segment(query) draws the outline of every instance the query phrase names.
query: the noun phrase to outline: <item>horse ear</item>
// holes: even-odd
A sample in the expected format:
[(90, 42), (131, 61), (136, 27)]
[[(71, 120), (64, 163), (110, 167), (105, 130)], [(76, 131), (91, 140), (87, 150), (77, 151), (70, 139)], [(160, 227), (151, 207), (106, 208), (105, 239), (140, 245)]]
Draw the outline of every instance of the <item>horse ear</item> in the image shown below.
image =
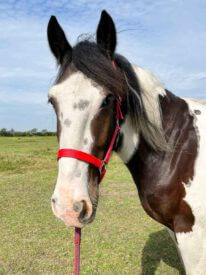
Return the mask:
[(97, 44), (101, 50), (108, 58), (113, 59), (114, 52), (116, 47), (116, 32), (115, 25), (111, 17), (104, 9), (101, 14), (101, 17), (98, 25), (96, 34)]
[(51, 16), (51, 17), (48, 24), (47, 30), (47, 34), (49, 46), (52, 52), (56, 59), (58, 64), (62, 64), (64, 56), (67, 54), (70, 55), (72, 55), (72, 48), (67, 40), (66, 36), (65, 36), (64, 32), (58, 22), (55, 16)]

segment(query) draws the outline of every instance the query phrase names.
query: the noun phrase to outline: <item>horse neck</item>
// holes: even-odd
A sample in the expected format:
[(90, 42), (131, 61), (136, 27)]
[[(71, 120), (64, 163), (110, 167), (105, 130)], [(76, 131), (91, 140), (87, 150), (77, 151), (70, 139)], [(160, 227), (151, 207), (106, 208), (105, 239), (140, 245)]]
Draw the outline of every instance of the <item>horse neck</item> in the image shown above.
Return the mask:
[[(141, 171), (148, 171), (152, 174), (155, 170), (159, 170), (161, 166), (164, 167), (172, 163), (172, 159), (178, 159), (180, 167), (186, 167), (188, 162), (192, 160), (192, 166), (194, 166), (194, 161), (197, 154), (197, 135), (194, 123), (194, 118), (189, 109), (188, 105), (185, 101), (166, 90), (165, 96), (160, 96), (159, 101), (161, 112), (162, 127), (169, 145), (168, 150), (156, 152), (149, 146), (141, 132), (134, 128), (129, 115), (126, 119), (121, 130), (122, 138), (118, 154), (128, 168), (134, 179), (138, 187), (141, 188), (140, 183), (142, 179), (149, 176)], [(170, 170), (164, 168), (165, 171)], [(190, 154), (187, 153), (189, 150)]]

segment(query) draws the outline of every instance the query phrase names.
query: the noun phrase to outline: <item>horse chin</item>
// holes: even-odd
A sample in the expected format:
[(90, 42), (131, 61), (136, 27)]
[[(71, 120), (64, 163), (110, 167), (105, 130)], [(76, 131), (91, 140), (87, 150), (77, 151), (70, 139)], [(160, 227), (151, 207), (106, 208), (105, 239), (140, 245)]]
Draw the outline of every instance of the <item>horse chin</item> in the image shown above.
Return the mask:
[(70, 219), (72, 218), (65, 217), (63, 214), (62, 216), (58, 216), (59, 219), (62, 220), (67, 227), (74, 227), (83, 228), (84, 226), (84, 224), (79, 221), (78, 218)]

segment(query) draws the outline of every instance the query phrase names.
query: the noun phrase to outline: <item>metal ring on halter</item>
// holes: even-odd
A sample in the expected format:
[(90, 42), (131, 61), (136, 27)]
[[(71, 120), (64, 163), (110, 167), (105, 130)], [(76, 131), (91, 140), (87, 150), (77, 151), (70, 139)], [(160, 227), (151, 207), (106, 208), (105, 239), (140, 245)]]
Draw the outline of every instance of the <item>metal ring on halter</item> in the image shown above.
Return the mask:
[(102, 172), (106, 170), (106, 163), (103, 159), (102, 164), (102, 165), (99, 169), (100, 174), (101, 176)]

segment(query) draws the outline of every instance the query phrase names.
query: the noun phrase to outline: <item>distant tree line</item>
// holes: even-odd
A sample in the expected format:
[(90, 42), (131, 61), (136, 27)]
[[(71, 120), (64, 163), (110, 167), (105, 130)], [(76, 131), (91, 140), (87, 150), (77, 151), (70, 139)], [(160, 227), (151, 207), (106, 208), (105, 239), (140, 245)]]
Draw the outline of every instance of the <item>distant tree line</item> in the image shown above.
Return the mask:
[(5, 128), (1, 128), (3, 129), (0, 129), (0, 136), (6, 136), (10, 137), (15, 136), (55, 136), (56, 134), (56, 132), (49, 131), (45, 129), (41, 130), (41, 131), (35, 128), (32, 129), (27, 131), (15, 131), (14, 129), (10, 129), (10, 130)]

